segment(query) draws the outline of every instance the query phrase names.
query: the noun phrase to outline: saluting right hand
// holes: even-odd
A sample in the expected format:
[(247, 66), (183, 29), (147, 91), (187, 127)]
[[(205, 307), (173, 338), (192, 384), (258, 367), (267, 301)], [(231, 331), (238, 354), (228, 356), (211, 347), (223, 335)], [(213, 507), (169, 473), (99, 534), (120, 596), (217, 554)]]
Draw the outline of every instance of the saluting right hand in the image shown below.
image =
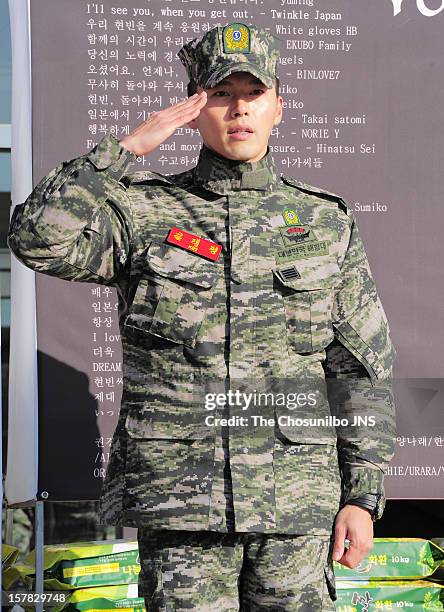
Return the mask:
[(148, 119), (135, 128), (129, 135), (119, 141), (121, 145), (139, 156), (148, 154), (153, 151), (173, 134), (177, 128), (191, 121), (197, 117), (207, 101), (207, 95), (205, 91), (198, 93), (168, 108), (153, 112)]

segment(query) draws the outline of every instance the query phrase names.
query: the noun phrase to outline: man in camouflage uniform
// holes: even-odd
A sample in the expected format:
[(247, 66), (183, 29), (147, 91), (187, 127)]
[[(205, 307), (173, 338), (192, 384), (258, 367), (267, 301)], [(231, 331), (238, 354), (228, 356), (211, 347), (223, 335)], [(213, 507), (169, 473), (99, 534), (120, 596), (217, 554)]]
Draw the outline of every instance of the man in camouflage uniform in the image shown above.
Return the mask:
[[(353, 215), (340, 197), (278, 174), (267, 144), (272, 128), (282, 120), (282, 98), (277, 91), (278, 40), (266, 31), (238, 23), (216, 28), (185, 45), (178, 53), (190, 79), (188, 99), (152, 115), (121, 141), (109, 133), (87, 154), (61, 164), (40, 181), (25, 203), (14, 210), (9, 237), (10, 248), (31, 269), (70, 280), (117, 286), (124, 365), (124, 385), (121, 410), (112, 445), (110, 462), (101, 498), (100, 517), (105, 524), (137, 526), (142, 570), (139, 584), (149, 610), (334, 610), (335, 591), (331, 557), (354, 567), (372, 546), (372, 522), (381, 516), (384, 505), (383, 471), (392, 456), (394, 428), (390, 377), (394, 354), (386, 321)], [(199, 129), (203, 142), (197, 166), (178, 174), (165, 176), (148, 170), (126, 173), (138, 155), (151, 153), (183, 124)], [(374, 426), (352, 426), (354, 416), (374, 418)], [(324, 425), (304, 426), (314, 416)], [(257, 401), (263, 391), (268, 401)], [(331, 423), (334, 414), (343, 421)]]

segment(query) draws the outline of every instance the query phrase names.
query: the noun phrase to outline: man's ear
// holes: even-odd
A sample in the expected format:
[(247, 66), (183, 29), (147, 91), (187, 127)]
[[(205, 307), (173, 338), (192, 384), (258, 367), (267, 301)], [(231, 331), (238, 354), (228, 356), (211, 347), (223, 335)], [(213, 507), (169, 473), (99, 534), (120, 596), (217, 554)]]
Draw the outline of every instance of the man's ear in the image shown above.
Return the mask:
[(281, 122), (283, 114), (283, 100), (282, 96), (279, 95), (277, 98), (277, 107), (275, 117), (273, 124), (273, 125), (277, 125)]

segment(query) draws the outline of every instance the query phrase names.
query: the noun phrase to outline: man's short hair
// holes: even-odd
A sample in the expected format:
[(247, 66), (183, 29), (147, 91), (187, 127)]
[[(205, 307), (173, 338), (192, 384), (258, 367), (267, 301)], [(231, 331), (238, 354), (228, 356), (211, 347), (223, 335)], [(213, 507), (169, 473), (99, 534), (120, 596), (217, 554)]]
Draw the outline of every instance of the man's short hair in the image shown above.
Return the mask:
[[(189, 98), (197, 92), (197, 87), (195, 81), (190, 81), (187, 85), (187, 94)], [(278, 77), (275, 77), (275, 86), (276, 96), (279, 96), (280, 92), (280, 82)]]

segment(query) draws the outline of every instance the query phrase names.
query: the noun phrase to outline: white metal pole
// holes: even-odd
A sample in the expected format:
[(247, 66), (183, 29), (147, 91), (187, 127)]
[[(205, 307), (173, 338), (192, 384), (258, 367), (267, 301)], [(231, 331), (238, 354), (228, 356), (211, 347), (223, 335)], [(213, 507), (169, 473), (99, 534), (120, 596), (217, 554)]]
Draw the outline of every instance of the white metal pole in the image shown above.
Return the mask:
[[(11, 314), (10, 347), (7, 468), (5, 484), (5, 496), (8, 504), (35, 502), (37, 493), (38, 461), (38, 401), (35, 275), (11, 254)], [(32, 190), (32, 120), (31, 61), (29, 0), (9, 0), (12, 58), (11, 162), (12, 170), (11, 196), (13, 205), (23, 202)]]

